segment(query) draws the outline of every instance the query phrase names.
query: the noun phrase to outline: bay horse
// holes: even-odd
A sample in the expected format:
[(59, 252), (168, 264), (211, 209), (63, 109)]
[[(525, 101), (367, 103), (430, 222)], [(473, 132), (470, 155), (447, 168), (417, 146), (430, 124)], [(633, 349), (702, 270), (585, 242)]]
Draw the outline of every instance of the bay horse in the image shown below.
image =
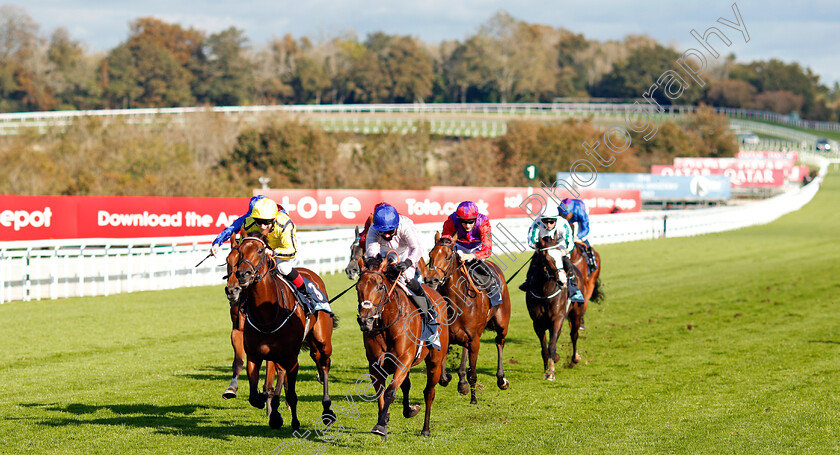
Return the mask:
[[(403, 392), (403, 416), (407, 418), (414, 417), (419, 411), (419, 405), (409, 405), (410, 378), (408, 373), (411, 367), (425, 360), (426, 384), (424, 389), (425, 417), (421, 435), (430, 436), (430, 412), (435, 395), (435, 385), (439, 382), (445, 366), (449, 342), (448, 331), (441, 327), (439, 336), (440, 350), (421, 342), (421, 314), (410, 301), (407, 293), (397, 282), (397, 275), (387, 260), (380, 257), (368, 259), (367, 264), (359, 258), (360, 276), (356, 286), (359, 305), (357, 319), (362, 333), (371, 380), (378, 399), (378, 421), (371, 431), (386, 440), (390, 413), (388, 408), (395, 400), (397, 387)], [(445, 314), (446, 305), (442, 297), (427, 285), (424, 289), (439, 315)], [(394, 375), (391, 383), (386, 387), (386, 380), (389, 375)]]
[[(544, 376), (546, 380), (555, 381), (555, 364), (560, 358), (556, 350), (557, 342), (565, 318), (569, 320), (572, 345), (571, 364), (580, 363), (581, 358), (577, 351), (578, 333), (588, 302), (576, 303), (571, 301), (567, 286), (562, 286), (557, 274), (564, 274), (563, 266), (555, 261), (548, 251), (557, 248), (559, 237), (555, 234), (554, 238), (544, 237), (537, 241), (532, 259), (534, 263), (534, 276), (530, 279), (531, 287), (526, 294), (526, 305), (533, 323), (534, 330), (540, 342), (545, 371)], [(583, 282), (581, 271), (574, 267), (574, 273), (579, 284)], [(545, 331), (549, 331), (549, 340), (546, 344)]]
[[(511, 314), (511, 305), (509, 293), (502, 271), (496, 264), (490, 261), (485, 261), (486, 265), (499, 277), (500, 288), (496, 291), (501, 293), (502, 303), (491, 308), (491, 303), (486, 290), (475, 284), (465, 263), (461, 261), (455, 250), (457, 235), (451, 239), (440, 237), (440, 232), (435, 233), (435, 246), (429, 254), (430, 261), (428, 282), (445, 297), (453, 312), (447, 316), (450, 343), (463, 346), (459, 374), (458, 392), (464, 395), (469, 391), (471, 398), (470, 404), (477, 404), (476, 393), (477, 372), (476, 367), (481, 335), (485, 329), (496, 330), (497, 364), (497, 386), (502, 390), (506, 390), (510, 384), (504, 375), (503, 362), (503, 351)], [(446, 386), (451, 378), (445, 370), (442, 385)], [(466, 370), (466, 363), (469, 358), (469, 370)], [(465, 375), (469, 381), (468, 389)]]
[[(329, 380), (330, 358), (332, 351), (331, 339), (334, 323), (332, 316), (320, 312), (308, 314), (297, 300), (291, 286), (283, 281), (276, 272), (276, 262), (267, 252), (268, 248), (265, 237), (261, 235), (246, 237), (242, 234), (242, 240), (237, 242), (234, 234), (231, 238), (232, 249), (227, 262), (232, 265), (226, 291), (230, 298), (241, 299), (245, 308), (243, 338), (244, 350), (247, 356), (247, 373), (249, 381), (249, 404), (261, 409), (268, 406), (269, 424), (272, 428), (280, 428), (284, 422), (279, 411), (279, 392), (267, 376), (265, 393), (257, 393), (261, 365), (264, 359), (275, 365), (280, 378), (278, 382), (286, 385), (286, 401), (292, 413), (292, 429), (297, 431), (300, 425), (297, 415), (297, 396), (295, 388), (299, 365), (298, 358), (302, 344), (306, 344), (316, 365), (319, 379), (323, 382), (322, 420), (326, 426), (335, 422), (337, 416), (331, 409), (331, 400), (329, 394)], [(297, 268), (298, 272), (324, 291), (325, 287), (320, 277), (307, 268)]]
[(586, 245), (581, 242), (576, 242), (575, 247), (571, 255), (571, 260), (574, 266), (581, 272), (583, 279), (579, 282), (582, 294), (587, 301), (600, 301), (604, 298), (599, 277), (601, 269), (601, 262), (600, 255), (593, 247), (592, 251), (598, 268), (590, 273), (586, 258), (583, 252)]

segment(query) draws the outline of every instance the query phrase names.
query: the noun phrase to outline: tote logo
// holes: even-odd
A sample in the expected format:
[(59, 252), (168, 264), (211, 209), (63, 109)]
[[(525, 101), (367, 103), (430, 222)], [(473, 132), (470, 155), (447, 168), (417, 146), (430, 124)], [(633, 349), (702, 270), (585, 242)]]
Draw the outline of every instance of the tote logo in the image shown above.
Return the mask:
[(43, 211), (33, 211), (29, 212), (24, 210), (16, 210), (18, 211), (6, 210), (0, 212), (0, 225), (7, 227), (13, 227), (14, 231), (19, 231), (21, 228), (29, 226), (37, 228), (42, 227), (50, 227), (52, 212), (50, 207), (45, 207)]

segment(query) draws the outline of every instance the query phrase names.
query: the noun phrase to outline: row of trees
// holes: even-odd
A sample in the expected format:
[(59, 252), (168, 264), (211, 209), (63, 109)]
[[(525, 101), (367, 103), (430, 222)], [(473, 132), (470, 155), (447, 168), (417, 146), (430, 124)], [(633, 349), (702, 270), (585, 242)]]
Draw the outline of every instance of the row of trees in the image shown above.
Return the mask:
[[(464, 40), (427, 44), (413, 37), (372, 33), (361, 42), (352, 32), (317, 39), (283, 36), (262, 46), (252, 47), (243, 30), (232, 28), (213, 34), (148, 17), (133, 20), (126, 41), (104, 54), (87, 54), (85, 44), (73, 39), (64, 29), (56, 29), (48, 38), (41, 36), (38, 25), (21, 9), (7, 5), (0, 8), (0, 111), (72, 109), (295, 103), (504, 102), (549, 102), (558, 97), (600, 97), (639, 98), (663, 71), (673, 68), (679, 53), (644, 36), (629, 36), (622, 41), (594, 41), (564, 29), (520, 21), (504, 12), (497, 13)], [(707, 72), (711, 82), (703, 88), (692, 88), (675, 102), (689, 104), (704, 102), (714, 105), (761, 109), (784, 113), (795, 111), (810, 119), (837, 120), (840, 113), (840, 87), (826, 88), (811, 70), (776, 60), (739, 64), (732, 54)]]
[[(526, 184), (520, 170), (532, 162), (542, 170), (541, 181), (553, 181), (555, 172), (568, 170), (571, 163), (585, 156), (581, 143), (602, 140), (603, 131), (589, 120), (570, 120), (560, 123), (510, 122), (507, 134), (497, 139), (458, 139), (435, 137), (423, 126), (415, 134), (360, 135), (327, 133), (316, 126), (290, 118), (270, 120), (258, 125), (236, 125), (220, 115), (207, 113), (191, 118), (187, 124), (139, 126), (112, 120), (81, 119), (67, 129), (56, 129), (45, 134), (34, 132), (0, 137), (0, 161), (4, 166), (0, 178), (0, 194), (122, 195), (127, 196), (242, 196), (259, 186), (258, 177), (269, 177), (273, 188), (423, 189), (433, 185), (456, 186), (518, 186)], [(657, 136), (648, 142), (639, 135), (632, 135), (632, 144), (607, 170), (611, 172), (646, 172), (651, 164), (670, 164), (675, 156), (732, 156), (738, 147), (726, 119), (707, 108), (688, 116), (684, 124), (662, 122)]]

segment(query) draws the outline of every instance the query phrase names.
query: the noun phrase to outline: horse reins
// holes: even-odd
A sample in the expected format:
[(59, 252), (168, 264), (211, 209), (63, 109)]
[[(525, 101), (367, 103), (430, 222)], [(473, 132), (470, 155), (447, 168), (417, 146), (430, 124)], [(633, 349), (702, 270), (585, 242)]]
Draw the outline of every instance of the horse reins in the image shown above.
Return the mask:
[[(441, 282), (442, 286), (454, 272), (455, 268), (461, 268), (463, 273), (467, 277), (467, 281), (469, 285), (476, 294), (476, 297), (480, 292), (472, 279), (471, 275), (466, 267), (466, 263), (461, 262), (460, 266), (456, 266), (457, 260), (457, 253), (455, 250), (454, 245), (443, 243), (439, 243), (435, 245), (449, 248), (452, 252), (447, 269)], [(427, 268), (431, 271), (438, 269), (431, 264)]]
[[(387, 277), (381, 272), (373, 270), (362, 270), (359, 275), (367, 273), (377, 274), (382, 277), (383, 283), (378, 284), (376, 288), (383, 287), (387, 292), (379, 304), (374, 305), (376, 309), (375, 317), (381, 320), (385, 305), (391, 301), (390, 297), (399, 279), (395, 279), (393, 284), (389, 290), (387, 286)], [(394, 321), (383, 327), (373, 329), (372, 331), (384, 331), (391, 327), (402, 318), (402, 306), (397, 302), (398, 314)]]

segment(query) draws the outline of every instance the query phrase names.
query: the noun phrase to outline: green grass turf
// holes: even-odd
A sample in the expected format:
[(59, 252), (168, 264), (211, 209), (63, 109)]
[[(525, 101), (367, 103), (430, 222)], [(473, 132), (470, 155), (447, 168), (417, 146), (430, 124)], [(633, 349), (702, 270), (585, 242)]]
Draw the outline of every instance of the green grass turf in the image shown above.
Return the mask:
[[(537, 343), (518, 286), (521, 275), (511, 284), (514, 310), (504, 361), (511, 388), (502, 392), (495, 387), (495, 349), (487, 332), (479, 359), (479, 404), (474, 406), (452, 386), (438, 387), (432, 415), (432, 437), (419, 437), (423, 415), (406, 420), (395, 406), (387, 444), (369, 432), (375, 423), (376, 405), (360, 401), (353, 384), (366, 373), (361, 334), (354, 320), (356, 304), (352, 291), (333, 305), (342, 320), (335, 334), (331, 390), (335, 407), (353, 415), (348, 399), (355, 401), (358, 419), (339, 413), (340, 434), (332, 444), (308, 435), (314, 453), (363, 453), (436, 451), (444, 453), (833, 453), (840, 451), (840, 297), (840, 214), (840, 177), (831, 174), (813, 202), (771, 224), (721, 234), (601, 246), (606, 302), (591, 305), (579, 344), (582, 364), (558, 369), (556, 382), (545, 382)], [(293, 442), (288, 410), (283, 412), (287, 427), (270, 430), (264, 412), (247, 405), (248, 382), (241, 381), (240, 398), (224, 401), (220, 394), (228, 382), (231, 358), (227, 304), (220, 286), (0, 305), (0, 453), (270, 453), (283, 444)], [(299, 388), (302, 431), (311, 430), (320, 412), (320, 390), (310, 358), (303, 353)], [(417, 367), (412, 376), (412, 402), (422, 403), (423, 376)], [(343, 275), (325, 277), (332, 295), (351, 284)], [(567, 325), (562, 332), (564, 366), (570, 353)]]

